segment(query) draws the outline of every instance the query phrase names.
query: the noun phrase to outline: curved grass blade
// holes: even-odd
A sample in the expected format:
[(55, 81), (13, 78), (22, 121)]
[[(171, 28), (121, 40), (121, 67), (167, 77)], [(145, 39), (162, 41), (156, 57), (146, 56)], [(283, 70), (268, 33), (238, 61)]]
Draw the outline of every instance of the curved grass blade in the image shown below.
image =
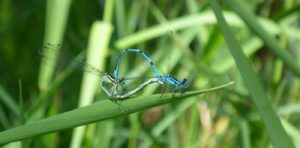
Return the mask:
[(1, 132), (0, 135), (0, 145), (3, 144), (28, 138), (44, 134), (84, 125), (95, 122), (101, 121), (128, 114), (139, 111), (156, 106), (161, 105), (182, 99), (218, 90), (230, 86), (235, 82), (229, 82), (229, 83), (212, 88), (198, 91), (187, 92), (183, 94), (177, 93), (176, 94), (172, 93), (166, 94), (162, 96), (159, 94), (146, 96), (142, 96), (125, 100), (121, 102), (117, 103), (111, 101), (107, 99), (104, 99), (96, 103), (77, 109), (54, 116), (44, 119), (26, 124), (26, 125), (21, 126)]
[(0, 99), (1, 105), (3, 105), (7, 107), (8, 107), (9, 111), (12, 111), (10, 112), (15, 113), (13, 114), (17, 116), (19, 115), (19, 111), (17, 103), (15, 102), (13, 97), (1, 86), (3, 85), (0, 85)]
[[(59, 1), (61, 0), (53, 0), (51, 1), (47, 1), (46, 22), (45, 26), (45, 30), (44, 43), (62, 44), (63, 37), (65, 30), (68, 18), (69, 9), (71, 4), (71, 0)], [(39, 89), (43, 91), (47, 90), (52, 78), (54, 70), (54, 67), (45, 66), (44, 61), (42, 61), (41, 64), (38, 81), (38, 85)], [(50, 62), (56, 65), (56, 62), (54, 59)]]
[(233, 57), (243, 79), (245, 84), (246, 85), (259, 112), (264, 122), (272, 142), (274, 146), (279, 148), (286, 147), (288, 148), (293, 147), (293, 144), (285, 131), (282, 126), (279, 119), (276, 114), (269, 101), (267, 95), (263, 89), (257, 77), (248, 60), (242, 51), (240, 46), (229, 29), (228, 25), (225, 20), (222, 14), (221, 10), (219, 6), (215, 0), (209, 0), (210, 4), (214, 12), (217, 19), (219, 25), (223, 33), (229, 49)]
[(253, 13), (241, 2), (239, 2), (235, 0), (225, 0), (224, 2), (226, 3), (228, 7), (229, 7), (238, 14), (241, 18), (252, 31), (263, 40), (265, 44), (269, 47), (268, 49), (274, 54), (278, 57), (284, 62), (286, 66), (290, 68), (293, 73), (299, 77), (300, 77), (300, 67), (299, 63), (297, 64), (292, 55), (285, 51), (271, 35), (271, 34), (264, 29), (257, 20), (257, 19)]

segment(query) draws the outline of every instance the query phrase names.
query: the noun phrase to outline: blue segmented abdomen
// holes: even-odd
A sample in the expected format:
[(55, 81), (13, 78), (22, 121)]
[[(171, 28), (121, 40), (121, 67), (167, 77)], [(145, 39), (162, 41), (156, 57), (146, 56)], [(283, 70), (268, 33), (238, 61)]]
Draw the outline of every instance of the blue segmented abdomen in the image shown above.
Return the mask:
[(133, 52), (141, 54), (145, 59), (151, 66), (155, 73), (158, 78), (158, 79), (162, 79), (160, 74), (153, 62), (142, 50), (136, 49), (127, 49), (123, 51), (119, 57), (117, 61), (116, 66), (114, 70), (114, 76), (117, 80), (118, 78), (118, 71), (121, 59), (127, 52)]

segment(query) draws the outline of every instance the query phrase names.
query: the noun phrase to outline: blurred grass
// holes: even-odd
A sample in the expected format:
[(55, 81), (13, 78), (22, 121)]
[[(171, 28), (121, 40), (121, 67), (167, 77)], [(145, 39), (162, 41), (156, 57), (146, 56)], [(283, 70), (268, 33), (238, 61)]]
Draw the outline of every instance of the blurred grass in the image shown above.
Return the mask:
[(269, 48), (269, 50), (283, 61), (289, 69), (293, 71), (293, 73), (299, 77), (300, 77), (300, 67), (299, 63), (297, 64), (293, 59), (292, 55), (285, 51), (271, 35), (269, 32), (265, 31), (265, 29), (260, 24), (256, 22), (256, 18), (254, 14), (251, 13), (249, 9), (247, 9), (246, 5), (237, 1), (233, 0), (225, 0), (224, 2), (239, 15), (251, 30), (260, 37)]
[(16, 100), (11, 97), (13, 96), (9, 96), (11, 95), (1, 86), (0, 87), (0, 95), (1, 101), (3, 105), (5, 104), (8, 108), (10, 110), (17, 116), (19, 115), (19, 111), (17, 103), (15, 102)]
[[(294, 0), (286, 1), (234, 1), (230, 0), (222, 1), (222, 13), (233, 35), (237, 39), (242, 51), (250, 62), (258, 82), (273, 109), (271, 113), (267, 111), (262, 114), (253, 96), (253, 91), (243, 82), (251, 77), (240, 76), (240, 62), (236, 63), (232, 55), (228, 50), (227, 43), (225, 39), (208, 1), (187, 0), (173, 1), (139, 1), (135, 0), (123, 1), (45, 1), (31, 0), (18, 2), (6, 0), (1, 0), (0, 5), (0, 40), (0, 68), (4, 71), (0, 72), (0, 128), (3, 133), (13, 129), (25, 122), (24, 131), (31, 130), (25, 125), (31, 125), (49, 118), (60, 116), (65, 112), (72, 110), (82, 110), (83, 102), (80, 98), (89, 99), (85, 104), (100, 105), (94, 110), (107, 108), (101, 102), (112, 103), (101, 98), (107, 98), (97, 86), (97, 80), (86, 82), (80, 73), (74, 73), (78, 64), (75, 59), (66, 68), (61, 61), (53, 59), (51, 66), (47, 65), (39, 55), (38, 51), (43, 50), (43, 45), (49, 43), (62, 45), (57, 54), (64, 58), (69, 53), (78, 59), (92, 60), (86, 55), (94, 55), (96, 65), (102, 65), (101, 71), (111, 73), (120, 51), (126, 48), (138, 48), (145, 51), (151, 58), (162, 73), (171, 73), (179, 79), (187, 77), (190, 83), (187, 91), (200, 90), (235, 80), (235, 86), (189, 99), (180, 100), (150, 109), (140, 110), (133, 114), (118, 113), (123, 115), (109, 120), (98, 122), (98, 112), (90, 112), (87, 116), (95, 115), (89, 125), (82, 123), (86, 128), (79, 134), (70, 129), (62, 128), (51, 134), (33, 137), (27, 135), (34, 133), (29, 131), (24, 133), (30, 138), (24, 146), (35, 147), (194, 147), (268, 147), (277, 145), (278, 140), (271, 140), (274, 134), (269, 134), (270, 128), (273, 124), (265, 122), (264, 114), (275, 114), (280, 120), (290, 139), (299, 147), (299, 92), (300, 88), (299, 71), (300, 55), (299, 2)], [(145, 65), (139, 63), (137, 54), (128, 54), (122, 61), (122, 70), (124, 76), (137, 77), (151, 75)], [(146, 88), (135, 96), (142, 97), (161, 92), (163, 88), (153, 85)], [(98, 31), (93, 35), (93, 27), (96, 22), (108, 27), (110, 32)], [(19, 105), (19, 87), (17, 81), (20, 77), (22, 79), (23, 111)], [(71, 121), (62, 116), (62, 120), (54, 124), (74, 123), (82, 119), (78, 115)], [(14, 142), (4, 146), (9, 147), (21, 146), (21, 142)], [(89, 91), (89, 97), (79, 97), (84, 96), (80, 89)], [(48, 124), (36, 132), (47, 130), (52, 126)], [(286, 139), (285, 134), (278, 134)], [(105, 53), (99, 50), (105, 48)], [(19, 137), (21, 132), (14, 135)], [(141, 101), (155, 101), (150, 99)], [(275, 128), (274, 132), (281, 128)]]
[[(259, 79), (257, 78), (255, 73), (251, 66), (251, 63), (247, 59), (243, 53), (239, 44), (232, 33), (229, 29), (228, 25), (223, 16), (220, 8), (218, 3), (214, 0), (210, 0), (211, 7), (214, 11), (219, 25), (223, 33), (228, 46), (237, 66), (245, 84), (247, 87), (258, 110), (263, 119), (272, 141), (274, 146), (278, 148), (285, 147), (294, 147), (290, 139), (285, 131), (282, 126), (279, 119), (271, 105), (268, 99), (267, 95), (263, 89), (263, 88), (259, 82)], [(243, 8), (238, 8), (241, 9)]]

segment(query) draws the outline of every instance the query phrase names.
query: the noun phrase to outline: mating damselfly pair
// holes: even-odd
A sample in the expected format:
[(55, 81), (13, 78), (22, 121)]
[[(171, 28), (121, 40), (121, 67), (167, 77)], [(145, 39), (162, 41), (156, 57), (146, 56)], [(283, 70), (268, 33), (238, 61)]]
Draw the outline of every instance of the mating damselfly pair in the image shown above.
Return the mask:
[[(177, 79), (173, 76), (169, 74), (167, 75), (161, 75), (153, 62), (142, 50), (136, 49), (125, 49), (118, 58), (115, 66), (113, 74), (106, 73), (99, 70), (95, 67), (87, 63), (82, 59), (72, 59), (68, 57), (66, 62), (70, 62), (68, 60), (73, 61), (78, 64), (78, 69), (94, 74), (100, 77), (100, 86), (105, 93), (112, 99), (119, 99), (126, 98), (130, 96), (135, 94), (147, 86), (153, 83), (164, 85), (170, 87), (175, 91), (184, 92), (184, 90), (188, 85), (187, 79), (184, 79), (181, 81)], [(124, 82), (132, 78), (123, 78), (119, 76), (119, 72), (120, 66), (122, 59), (127, 53), (135, 53), (138, 55), (142, 56), (147, 63), (150, 64), (152, 70), (154, 71), (155, 75), (154, 77), (147, 77), (148, 79), (140, 84), (134, 88), (130, 89), (131, 90), (121, 89), (126, 87)], [(54, 50), (56, 50), (62, 46), (58, 45), (48, 44), (44, 46), (44, 50), (40, 53), (43, 58), (50, 58), (57, 59), (58, 54), (54, 54)]]

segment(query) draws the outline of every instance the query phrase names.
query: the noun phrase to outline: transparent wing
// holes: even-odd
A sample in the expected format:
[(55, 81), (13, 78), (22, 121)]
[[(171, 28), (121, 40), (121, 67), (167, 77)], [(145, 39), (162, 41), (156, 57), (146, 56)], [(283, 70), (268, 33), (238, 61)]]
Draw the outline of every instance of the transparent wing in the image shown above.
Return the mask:
[[(90, 73), (101, 77), (104, 73), (97, 69), (97, 68), (86, 62), (85, 61), (85, 57), (86, 53), (87, 52), (83, 51), (78, 55), (75, 57), (67, 53), (63, 56), (59, 56), (59, 52), (58, 52), (61, 47), (61, 45), (57, 44), (49, 44), (49, 43), (45, 45), (42, 50), (38, 51), (42, 59), (43, 57), (43, 61), (45, 61), (45, 64), (52, 66), (54, 66), (58, 63), (65, 65), (65, 64), (72, 69), (76, 70), (77, 71)], [(53, 62), (53, 60), (56, 61), (56, 62)]]

